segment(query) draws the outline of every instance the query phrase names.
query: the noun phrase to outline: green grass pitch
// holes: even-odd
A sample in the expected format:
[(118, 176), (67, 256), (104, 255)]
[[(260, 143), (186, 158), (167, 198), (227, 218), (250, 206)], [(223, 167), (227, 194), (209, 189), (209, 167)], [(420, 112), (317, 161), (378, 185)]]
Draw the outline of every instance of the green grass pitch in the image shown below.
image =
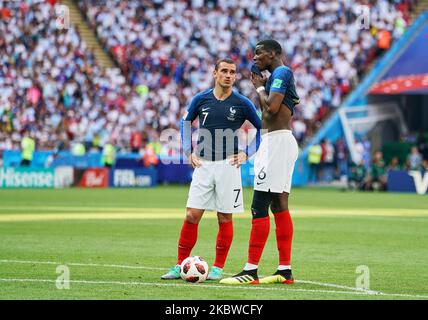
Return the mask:
[[(292, 264), (296, 283), (290, 286), (280, 284), (268, 285), (227, 286), (207, 281), (201, 284), (192, 284), (181, 281), (161, 281), (160, 276), (175, 263), (178, 234), (184, 217), (188, 186), (173, 186), (144, 189), (0, 190), (0, 299), (264, 299), (428, 299), (428, 197), (406, 194), (360, 193), (318, 189), (293, 189), (290, 199), (290, 207), (294, 224), (294, 234)], [(246, 211), (234, 220), (235, 235), (225, 268), (227, 274), (239, 272), (246, 261), (251, 219), (249, 211), (253, 191), (246, 188), (244, 196)], [(215, 214), (208, 211), (200, 223), (198, 243), (191, 254), (203, 256), (211, 264), (214, 258), (217, 223)], [(271, 215), (271, 232), (263, 254), (259, 270), (259, 275), (268, 275), (276, 269), (278, 256), (275, 242), (274, 221)], [(64, 274), (57, 268), (60, 264), (68, 267), (70, 279), (70, 289), (57, 289), (57, 278)], [(364, 275), (369, 288), (358, 289), (356, 285)], [(369, 273), (356, 273), (358, 266), (367, 266)]]

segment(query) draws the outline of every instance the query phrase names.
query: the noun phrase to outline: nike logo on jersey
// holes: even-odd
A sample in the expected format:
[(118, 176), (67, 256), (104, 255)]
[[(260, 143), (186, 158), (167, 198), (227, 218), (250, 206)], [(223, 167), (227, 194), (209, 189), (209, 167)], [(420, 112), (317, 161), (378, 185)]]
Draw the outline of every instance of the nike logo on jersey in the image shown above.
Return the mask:
[(202, 108), (202, 111), (206, 111), (210, 109), (211, 108)]
[(240, 206), (241, 204), (237, 205), (234, 205), (234, 208), (236, 208)]
[(256, 182), (257, 185), (260, 185), (266, 183), (264, 182)]

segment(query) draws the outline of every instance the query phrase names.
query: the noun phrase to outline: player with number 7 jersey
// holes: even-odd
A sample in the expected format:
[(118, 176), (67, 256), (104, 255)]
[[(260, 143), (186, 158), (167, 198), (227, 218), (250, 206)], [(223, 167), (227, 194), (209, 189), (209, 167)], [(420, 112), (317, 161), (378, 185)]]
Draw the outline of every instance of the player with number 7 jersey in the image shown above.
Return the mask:
[[(261, 120), (253, 103), (248, 98), (233, 90), (233, 86), (236, 80), (236, 65), (232, 59), (221, 59), (216, 63), (213, 75), (215, 82), (214, 88), (199, 93), (192, 100), (181, 122), (181, 134), (183, 150), (194, 170), (187, 200), (186, 216), (182, 226), (178, 242), (178, 253), (176, 265), (166, 274), (160, 277), (165, 280), (180, 279), (180, 265), (185, 258), (189, 257), (191, 252), (197, 241), (198, 225), (206, 209), (217, 212), (219, 229), (216, 240), (216, 250), (215, 261), (208, 276), (208, 280), (220, 280), (233, 237), (233, 229), (232, 214), (244, 212), (241, 173), (241, 166), (250, 156), (256, 152), (258, 143), (260, 139)], [(240, 150), (239, 137), (239, 130), (247, 119), (257, 130), (256, 138), (248, 145)], [(197, 117), (199, 121), (198, 140), (194, 151), (191, 139), (192, 131), (192, 123)]]

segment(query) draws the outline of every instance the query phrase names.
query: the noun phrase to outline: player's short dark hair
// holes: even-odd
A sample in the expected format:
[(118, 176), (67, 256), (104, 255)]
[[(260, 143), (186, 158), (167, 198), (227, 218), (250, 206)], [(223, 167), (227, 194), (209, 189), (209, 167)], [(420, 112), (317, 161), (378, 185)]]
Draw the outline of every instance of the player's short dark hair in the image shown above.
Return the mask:
[(273, 51), (276, 53), (274, 54), (280, 55), (282, 52), (282, 48), (278, 41), (271, 39), (267, 39), (269, 40), (264, 40), (260, 41), (255, 45), (258, 46), (263, 46), (263, 49), (267, 51)]
[(228, 64), (232, 64), (236, 65), (235, 61), (230, 58), (224, 58), (217, 60), (217, 61), (215, 65), (215, 70), (218, 70), (220, 63), (224, 62)]

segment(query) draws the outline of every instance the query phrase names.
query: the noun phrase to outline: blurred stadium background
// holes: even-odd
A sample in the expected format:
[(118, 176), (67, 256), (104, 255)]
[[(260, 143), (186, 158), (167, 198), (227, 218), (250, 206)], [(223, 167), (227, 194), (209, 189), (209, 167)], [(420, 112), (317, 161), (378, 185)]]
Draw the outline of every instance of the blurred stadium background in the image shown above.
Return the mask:
[[(44, 172), (52, 186), (91, 186), (114, 186), (153, 185), (157, 183), (189, 183), (192, 173), (188, 166), (167, 166), (161, 158), (180, 157), (180, 140), (160, 143), (160, 134), (167, 129), (179, 130), (179, 122), (191, 97), (212, 84), (211, 70), (217, 58), (230, 56), (238, 63), (240, 73), (237, 89), (257, 102), (249, 80), (249, 69), (254, 45), (259, 39), (272, 37), (280, 41), (285, 50), (284, 61), (294, 69), (301, 101), (293, 120), (293, 131), (301, 146), (301, 153), (293, 181), (295, 186), (314, 184), (352, 186), (357, 188), (415, 192), (408, 170), (428, 170), (427, 25), (426, 1), (419, 1), (262, 1), (51, 1), (1, 1), (0, 133), (1, 185), (8, 186), (25, 172)], [(243, 169), (245, 185), (252, 186), (251, 164)], [(114, 169), (132, 169), (118, 172), (114, 181)], [(111, 172), (102, 169), (107, 162)], [(397, 171), (388, 179), (389, 171)], [(31, 169), (18, 169), (24, 165)]]
[[(140, 0), (38, 0), (10, 1), (0, 0), (0, 186), (1, 190), (0, 216), (3, 233), (2, 261), (88, 258), (91, 253), (66, 255), (58, 253), (59, 247), (52, 247), (47, 256), (41, 254), (49, 243), (40, 244), (38, 257), (31, 257), (31, 243), (51, 232), (52, 224), (39, 234), (33, 221), (49, 220), (49, 214), (69, 216), (73, 213), (104, 212), (126, 218), (126, 214), (148, 214), (149, 221), (164, 208), (173, 208), (172, 220), (177, 222), (168, 229), (169, 251), (151, 264), (166, 267), (175, 254), (175, 241), (193, 169), (182, 161), (178, 129), (190, 97), (212, 85), (211, 73), (216, 60), (227, 56), (236, 61), (239, 74), (236, 89), (257, 103), (255, 92), (249, 79), (253, 48), (259, 39), (274, 38), (284, 47), (284, 61), (295, 71), (296, 87), (302, 100), (293, 118), (292, 128), (301, 148), (293, 179), (297, 207), (312, 204), (311, 210), (325, 212), (337, 209), (333, 203), (324, 203), (322, 198), (337, 199), (342, 196), (345, 210), (373, 207), (366, 214), (414, 215), (419, 217), (408, 233), (415, 232), (412, 244), (420, 240), (419, 226), (427, 224), (428, 153), (428, 0), (340, 0), (242, 1), (190, 0), (184, 1)], [(242, 168), (243, 184), (247, 187), (245, 203), (248, 212), (253, 177), (252, 162), (248, 161)], [(152, 230), (163, 230), (153, 222), (143, 233), (156, 244)], [(14, 238), (27, 232), (31, 235), (25, 248)], [(163, 132), (177, 132), (171, 141), (161, 141)], [(119, 245), (113, 259), (117, 263), (122, 262)], [(246, 228), (241, 239), (244, 253), (248, 232)], [(6, 272), (11, 278), (18, 277), (12, 267)], [(88, 233), (101, 231), (85, 225)], [(237, 266), (243, 261), (241, 257), (230, 263)], [(153, 189), (122, 190), (109, 188), (141, 188)], [(421, 287), (414, 292), (426, 294), (426, 288)], [(404, 289), (397, 286), (390, 290), (410, 290), (410, 285)], [(401, 243), (404, 252), (412, 246)], [(97, 190), (73, 189), (69, 187), (93, 188)], [(37, 291), (27, 296), (33, 298), (41, 293)], [(403, 195), (394, 193), (387, 197), (388, 192), (407, 192)], [(377, 201), (385, 201), (385, 206), (376, 206)], [(153, 270), (153, 282), (160, 271)], [(343, 190), (362, 190), (343, 194)], [(43, 191), (35, 188), (62, 189)], [(19, 215), (26, 225), (19, 225)], [(38, 220), (30, 217), (41, 213)], [(89, 215), (81, 219), (95, 219)], [(77, 233), (69, 236), (82, 237)]]

